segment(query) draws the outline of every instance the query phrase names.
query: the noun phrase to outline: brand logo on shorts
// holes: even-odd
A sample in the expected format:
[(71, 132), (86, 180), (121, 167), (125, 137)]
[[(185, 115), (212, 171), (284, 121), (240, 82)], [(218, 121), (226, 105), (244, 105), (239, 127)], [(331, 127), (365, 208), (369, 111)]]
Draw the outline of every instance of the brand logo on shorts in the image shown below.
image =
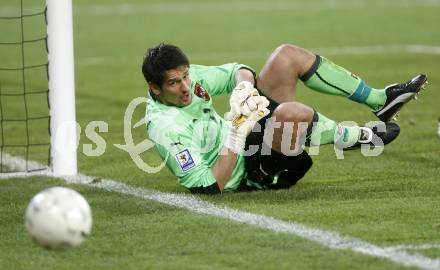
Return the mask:
[(182, 170), (185, 172), (189, 170), (195, 166), (195, 163), (188, 149), (185, 149), (183, 150), (177, 154), (176, 153), (176, 158)]

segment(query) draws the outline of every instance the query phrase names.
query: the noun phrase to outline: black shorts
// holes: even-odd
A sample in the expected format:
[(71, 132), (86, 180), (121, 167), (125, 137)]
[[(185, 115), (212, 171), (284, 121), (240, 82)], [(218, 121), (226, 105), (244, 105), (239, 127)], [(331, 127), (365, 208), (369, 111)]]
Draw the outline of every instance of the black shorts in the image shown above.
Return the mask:
[(261, 126), (261, 132), (251, 132), (246, 139), (246, 143), (245, 150), (249, 150), (250, 145), (253, 147), (258, 146), (258, 150), (254, 155), (245, 156), (245, 167), (246, 173), (239, 189), (244, 190), (253, 189), (256, 185), (258, 188), (269, 189), (289, 188), (298, 182), (312, 166), (312, 160), (306, 151), (303, 151), (299, 154), (295, 156), (287, 156), (274, 150), (267, 146), (265, 146), (268, 151), (263, 154), (262, 155), (264, 130), (266, 125), (266, 121), (271, 117), (274, 110), (280, 104), (268, 98), (270, 103), (268, 108), (271, 112), (257, 123)]

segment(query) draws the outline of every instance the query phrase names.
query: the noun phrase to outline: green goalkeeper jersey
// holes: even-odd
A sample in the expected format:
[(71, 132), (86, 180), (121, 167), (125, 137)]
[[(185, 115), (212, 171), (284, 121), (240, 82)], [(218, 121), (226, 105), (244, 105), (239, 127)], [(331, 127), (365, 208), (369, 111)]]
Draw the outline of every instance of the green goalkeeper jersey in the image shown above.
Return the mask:
[[(235, 86), (235, 73), (241, 68), (250, 68), (236, 63), (230, 63), (219, 66), (190, 65), (189, 72), (191, 80), (191, 90), (192, 100), (190, 104), (184, 107), (167, 106), (157, 101), (152, 100), (148, 103), (146, 117), (149, 138), (154, 141), (161, 158), (165, 161), (167, 166), (177, 177), (180, 184), (188, 188), (201, 187), (207, 187), (217, 182), (212, 173), (211, 168), (217, 159), (230, 128), (230, 123), (218, 115), (213, 106), (211, 97), (231, 93)], [(225, 186), (224, 191), (232, 191), (237, 189), (245, 173), (244, 156), (238, 155), (235, 168), (229, 180)]]

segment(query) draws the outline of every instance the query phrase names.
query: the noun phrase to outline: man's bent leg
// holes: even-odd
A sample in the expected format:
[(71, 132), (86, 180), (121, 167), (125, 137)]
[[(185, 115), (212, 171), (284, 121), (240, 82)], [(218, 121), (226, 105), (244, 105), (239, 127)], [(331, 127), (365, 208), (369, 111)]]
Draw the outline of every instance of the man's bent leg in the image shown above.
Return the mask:
[(352, 100), (360, 103), (365, 104), (374, 110), (381, 108), (386, 102), (387, 96), (384, 89), (376, 89), (369, 86), (361, 79), (357, 76), (327, 59), (321, 56), (316, 55), (305, 49), (292, 45), (282, 45), (275, 50), (267, 61), (260, 74), (257, 82), (257, 86), (266, 96), (279, 103), (293, 101), (295, 97), (297, 80), (300, 79), (310, 88), (319, 92), (329, 94), (347, 97)]
[(306, 137), (315, 145), (334, 143), (342, 146), (339, 147), (351, 146), (358, 142), (361, 132), (360, 127), (356, 126), (350, 127), (339, 125), (334, 121), (316, 112), (309, 107), (298, 102), (285, 102), (275, 107), (273, 102), (271, 102), (271, 108), (272, 114), (270, 120), (261, 125), (264, 127), (264, 140), (260, 134), (251, 134), (247, 140), (247, 145), (259, 145), (261, 148), (257, 155), (250, 156), (246, 157), (246, 169), (249, 179), (270, 189), (287, 188), (297, 183), (306, 173), (311, 167), (313, 162), (308, 154), (304, 149)]
[(311, 145), (317, 145), (334, 143), (339, 145), (343, 148), (354, 145), (362, 138), (362, 129), (358, 126), (343, 126), (315, 111), (306, 105), (296, 102), (288, 102), (278, 105), (274, 102), (270, 100), (271, 121), (266, 121), (269, 117), (263, 119), (259, 123), (265, 132), (253, 132), (246, 138), (246, 149), (257, 146), (259, 150), (256, 154), (250, 156), (246, 156), (246, 166), (247, 178), (260, 185), (269, 188), (286, 188), (293, 185), (302, 178), (312, 165), (312, 161), (307, 152), (303, 150), (306, 136)]
[(323, 93), (347, 97), (352, 100), (366, 105), (371, 108), (381, 121), (387, 122), (391, 120), (398, 112), (402, 106), (416, 96), (421, 89), (423, 89), (427, 80), (427, 76), (422, 74), (405, 83), (398, 85), (391, 85), (383, 89), (376, 89), (369, 86), (361, 79), (357, 76), (327, 59), (321, 56), (315, 55), (305, 49), (291, 45), (282, 45), (274, 51), (264, 66), (262, 71), (257, 79), (257, 86), (264, 95), (279, 103), (287, 102), (295, 100), (296, 86), (299, 77), (309, 88)]
[(286, 155), (295, 155), (301, 152), (306, 142), (314, 146), (328, 144), (335, 144), (341, 149), (355, 145), (363, 135), (363, 129), (357, 125), (353, 126), (342, 125), (329, 118), (307, 106), (298, 102), (285, 102), (276, 107), (273, 112), (271, 120), (265, 129), (265, 135), (264, 143), (273, 150)]
[(282, 45), (274, 51), (265, 64), (257, 79), (257, 88), (267, 97), (280, 104), (286, 102), (290, 102), (295, 100), (296, 86), (298, 79), (306, 73), (310, 68), (315, 60), (316, 56), (312, 53), (304, 49), (291, 45)]
[(247, 174), (246, 179), (250, 180), (254, 183), (264, 188), (273, 189), (288, 188), (295, 184), (302, 178), (312, 165), (312, 161), (306, 151), (304, 151), (300, 145), (300, 151), (294, 155), (287, 155), (281, 152), (283, 136), (283, 129), (291, 136), (288, 140), (288, 145), (296, 145), (296, 139), (301, 136), (296, 134), (304, 134), (313, 117), (313, 110), (306, 106), (296, 102), (284, 103), (280, 105), (271, 100), (270, 109), (272, 113), (270, 121), (266, 121), (267, 117), (264, 122), (260, 123), (264, 131), (270, 130), (271, 135), (268, 143), (263, 140), (265, 132), (259, 132), (251, 133), (246, 140), (247, 147), (258, 145), (259, 149), (258, 153), (250, 156), (246, 156), (246, 170)]

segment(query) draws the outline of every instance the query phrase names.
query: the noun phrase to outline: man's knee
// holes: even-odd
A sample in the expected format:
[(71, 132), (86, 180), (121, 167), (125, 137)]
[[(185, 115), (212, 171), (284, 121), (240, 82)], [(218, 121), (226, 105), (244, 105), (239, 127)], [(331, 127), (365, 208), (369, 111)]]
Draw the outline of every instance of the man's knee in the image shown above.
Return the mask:
[(312, 120), (314, 112), (312, 109), (305, 105), (298, 102), (287, 102), (281, 104), (277, 106), (272, 115), (275, 117), (276, 121), (283, 122), (283, 123), (287, 122), (292, 123), (308, 123)]
[(287, 59), (294, 59), (310, 57), (314, 57), (314, 54), (313, 54), (305, 49), (291, 44), (282, 44), (276, 48), (272, 54), (273, 59), (274, 58)]

